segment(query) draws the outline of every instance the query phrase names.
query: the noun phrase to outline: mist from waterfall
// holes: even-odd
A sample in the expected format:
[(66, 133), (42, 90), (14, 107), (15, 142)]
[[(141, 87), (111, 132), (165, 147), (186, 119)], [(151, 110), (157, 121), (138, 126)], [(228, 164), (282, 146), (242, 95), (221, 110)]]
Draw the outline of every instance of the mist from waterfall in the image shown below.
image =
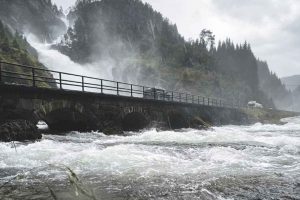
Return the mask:
[(39, 61), (45, 65), (48, 69), (62, 72), (75, 74), (101, 78), (106, 79), (113, 79), (112, 68), (110, 64), (105, 62), (101, 63), (93, 63), (82, 65), (74, 62), (67, 56), (63, 54), (57, 50), (50, 48), (55, 43), (43, 43), (38, 40), (34, 35), (28, 33), (27, 38), (28, 42), (36, 49), (38, 53), (38, 57)]
[[(107, 57), (107, 59), (95, 60), (95, 62), (84, 64), (80, 64), (73, 61), (68, 56), (63, 54), (58, 50), (51, 47), (55, 45), (61, 41), (63, 37), (63, 34), (57, 38), (51, 43), (43, 42), (39, 40), (36, 36), (31, 33), (27, 33), (26, 38), (30, 45), (36, 49), (38, 53), (38, 57), (39, 61), (43, 64), (50, 70), (66, 73), (75, 74), (90, 77), (103, 79), (107, 80), (111, 80), (120, 81), (120, 76), (112, 75), (115, 67), (115, 61), (111, 58)], [(67, 80), (76, 81), (77, 83), (70, 83), (80, 86), (68, 86), (69, 82), (65, 81), (64, 84), (63, 89), (81, 90), (82, 89), (80, 85), (81, 81), (81, 77), (62, 74), (62, 79)], [(100, 84), (99, 80), (90, 79), (86, 78), (87, 83), (96, 84)], [(66, 18), (62, 18), (62, 21), (66, 24), (66, 28), (70, 26), (69, 22)], [(52, 72), (54, 78), (59, 79), (59, 73)], [(95, 92), (99, 92), (101, 89), (93, 89), (89, 88), (88, 91)], [(113, 83), (107, 81), (105, 84), (114, 87)], [(103, 92), (110, 94), (114, 92), (107, 90)], [(124, 73), (121, 70), (120, 73)]]

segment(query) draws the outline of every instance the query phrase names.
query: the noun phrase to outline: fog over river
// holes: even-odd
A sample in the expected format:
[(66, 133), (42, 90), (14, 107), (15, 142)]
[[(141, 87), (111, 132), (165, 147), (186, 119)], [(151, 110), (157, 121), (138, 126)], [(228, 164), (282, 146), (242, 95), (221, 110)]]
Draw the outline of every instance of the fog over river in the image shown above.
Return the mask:
[[(25, 143), (15, 143), (16, 149), (12, 143), (0, 143), (0, 194), (2, 199), (53, 199), (54, 195), (59, 199), (92, 199), (88, 195), (94, 196), (98, 199), (255, 199), (300, 199), (300, 117), (284, 119), (288, 123), (284, 125), (267, 125), (257, 124), (249, 126), (232, 126), (214, 127), (209, 130), (199, 130), (187, 129), (175, 131), (158, 131), (154, 129), (128, 133), (124, 136), (106, 136), (101, 133), (95, 132), (83, 133), (71, 132), (64, 136), (44, 135), (40, 141)], [(72, 183), (73, 178), (69, 169), (73, 170), (79, 180)], [(80, 185), (76, 190), (75, 184)]]

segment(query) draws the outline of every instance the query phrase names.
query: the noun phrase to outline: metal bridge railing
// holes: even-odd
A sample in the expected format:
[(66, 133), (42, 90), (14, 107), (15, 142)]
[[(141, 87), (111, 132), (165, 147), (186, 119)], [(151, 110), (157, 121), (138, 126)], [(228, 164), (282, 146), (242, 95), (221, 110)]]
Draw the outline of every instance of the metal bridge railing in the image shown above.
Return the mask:
[[(144, 86), (109, 80), (93, 77), (61, 72), (53, 70), (36, 68), (31, 66), (24, 65), (0, 61), (0, 84), (9, 84), (22, 85), (32, 87), (39, 87), (54, 88), (60, 90), (72, 90), (86, 92), (124, 96), (136, 98), (151, 99), (159, 101), (173, 102), (177, 102), (209, 106), (235, 108), (241, 108), (241, 106), (237, 104), (218, 99), (185, 93), (164, 90), (151, 87)], [(47, 72), (53, 76), (47, 76), (42, 72)]]

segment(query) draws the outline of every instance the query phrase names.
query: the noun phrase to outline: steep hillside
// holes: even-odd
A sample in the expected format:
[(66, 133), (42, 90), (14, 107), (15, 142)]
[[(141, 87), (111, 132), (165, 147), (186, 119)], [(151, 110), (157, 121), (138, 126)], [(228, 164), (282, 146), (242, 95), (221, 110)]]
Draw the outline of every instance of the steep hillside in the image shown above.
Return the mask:
[(68, 45), (64, 52), (74, 60), (80, 62), (89, 62), (99, 58), (105, 58), (108, 56), (121, 59), (125, 57), (136, 58), (137, 55), (143, 58), (161, 56), (157, 61), (172, 65), (184, 63), (184, 58), (180, 57), (178, 52), (185, 52), (184, 45), (185, 42), (179, 34), (175, 25), (171, 25), (167, 20), (163, 18), (161, 14), (154, 11), (148, 4), (144, 4), (140, 1), (126, 0), (121, 1), (117, 0), (104, 0), (104, 1), (89, 3), (92, 1), (79, 1), (76, 8), (68, 15), (69, 19), (77, 19), (73, 30), (71, 28), (65, 38), (65, 40)]
[(281, 109), (285, 109), (289, 107), (292, 103), (292, 96), (291, 92), (287, 90), (285, 86), (275, 73), (271, 72), (269, 69), (267, 62), (257, 60), (258, 65), (258, 69), (259, 85), (262, 90), (269, 98), (273, 99), (274, 102), (277, 107)]
[(300, 87), (300, 75), (295, 75), (293, 76), (281, 78), (282, 82), (285, 84), (288, 89), (292, 91), (296, 89), (299, 85)]
[(290, 105), (289, 109), (294, 111), (298, 111), (299, 113), (300, 109), (300, 101), (299, 103), (300, 95), (300, 86), (296, 87), (292, 92), (292, 103)]
[(184, 91), (226, 99), (244, 104), (251, 100), (256, 100), (269, 107), (273, 107), (272, 101), (259, 89), (258, 80), (258, 69), (256, 59), (247, 43), (235, 46), (230, 40), (221, 42), (216, 48), (214, 36), (209, 30), (203, 30), (199, 35), (199, 39), (186, 41), (177, 31), (176, 25), (172, 24), (159, 13), (153, 10), (151, 6), (138, 0), (104, 0), (100, 1), (80, 0), (68, 16), (74, 27), (69, 29), (60, 44), (55, 47), (75, 61), (81, 63), (104, 63), (112, 68), (115, 79), (125, 81), (161, 87), (166, 89)]
[(16, 30), (23, 33), (30, 33), (34, 34), (43, 41), (45, 40), (50, 41), (56, 38), (65, 32), (66, 27), (61, 18), (63, 14), (56, 6), (52, 4), (51, 0), (0, 0), (0, 18), (4, 24), (5, 24), (12, 30)]
[(273, 103), (264, 93), (259, 87), (258, 72), (258, 68), (255, 55), (253, 53), (250, 46), (247, 42), (241, 45), (236, 45), (228, 39), (224, 42), (219, 42), (217, 49), (213, 53), (213, 57), (215, 60), (215, 66), (217, 73), (225, 75), (227, 81), (232, 83), (233, 85), (229, 87), (228, 92), (234, 97), (241, 100), (244, 104), (251, 100), (255, 100), (261, 103), (266, 106), (270, 107), (274, 107)]
[[(13, 63), (20, 63), (24, 65), (28, 65), (36, 67), (36, 68), (45, 69), (45, 68), (37, 59), (35, 50), (31, 47), (23, 36), (17, 33), (13, 34), (0, 20), (0, 61), (8, 62)], [(2, 70), (12, 72), (16, 72), (31, 75), (31, 71), (10, 65), (2, 64)], [(32, 83), (31, 81), (18, 79), (14, 78), (10, 78), (2, 77), (2, 81), (10, 83), (31, 85)], [(47, 81), (51, 80), (52, 76), (50, 73), (36, 71), (36, 75), (48, 78)], [(56, 84), (52, 84), (39, 82), (36, 85), (46, 87), (56, 87)], [(3, 72), (1, 76), (15, 76), (15, 75)], [(31, 77), (25, 76), (17, 76), (20, 78), (29, 78)], [(29, 53), (28, 49), (32, 50)]]

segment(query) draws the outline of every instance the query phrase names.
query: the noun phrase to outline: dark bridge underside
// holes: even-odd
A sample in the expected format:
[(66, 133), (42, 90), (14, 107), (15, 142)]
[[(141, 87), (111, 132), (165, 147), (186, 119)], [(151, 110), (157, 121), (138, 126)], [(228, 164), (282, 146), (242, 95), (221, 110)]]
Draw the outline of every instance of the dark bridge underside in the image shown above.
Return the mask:
[(221, 125), (224, 124), (239, 124), (248, 122), (247, 115), (240, 110), (236, 109), (191, 104), (175, 102), (170, 102), (130, 97), (90, 93), (86, 92), (60, 90), (11, 85), (0, 85), (0, 122), (11, 119), (24, 119), (36, 122), (40, 120), (46, 121), (51, 130), (64, 131), (76, 130), (80, 131), (99, 130), (109, 134), (119, 134), (125, 131), (134, 131), (149, 127), (156, 126), (162, 128), (175, 129), (192, 127), (197, 128), (207, 124)]
[(90, 116), (71, 109), (65, 109), (67, 108), (63, 109), (58, 109), (53, 111), (48, 114), (46, 114), (44, 119), (41, 120), (45, 121), (51, 130), (59, 131), (63, 132), (68, 131), (77, 131), (96, 130), (97, 126), (95, 122)]
[(122, 121), (122, 127), (124, 131), (137, 131), (147, 127), (149, 125), (150, 121), (141, 113), (137, 112), (133, 112), (125, 116)]

